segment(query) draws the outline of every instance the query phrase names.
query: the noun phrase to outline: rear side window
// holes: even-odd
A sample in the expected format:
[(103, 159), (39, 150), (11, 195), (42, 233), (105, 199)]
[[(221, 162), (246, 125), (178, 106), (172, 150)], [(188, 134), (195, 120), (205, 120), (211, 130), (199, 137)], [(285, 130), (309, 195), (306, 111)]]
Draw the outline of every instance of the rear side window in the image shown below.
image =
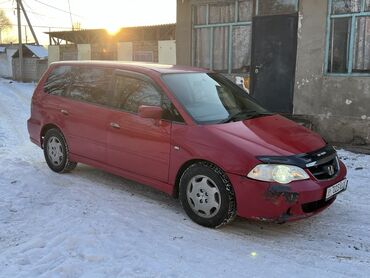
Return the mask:
[(71, 67), (69, 66), (59, 66), (52, 70), (47, 79), (44, 85), (44, 91), (51, 95), (64, 96), (66, 93), (71, 82), (71, 78), (72, 76), (71, 71)]
[(68, 95), (69, 98), (81, 101), (88, 102), (96, 104), (105, 105), (109, 105), (111, 97), (112, 77), (113, 79), (112, 71), (111, 69), (99, 68), (82, 67), (78, 67), (73, 69), (73, 80)]

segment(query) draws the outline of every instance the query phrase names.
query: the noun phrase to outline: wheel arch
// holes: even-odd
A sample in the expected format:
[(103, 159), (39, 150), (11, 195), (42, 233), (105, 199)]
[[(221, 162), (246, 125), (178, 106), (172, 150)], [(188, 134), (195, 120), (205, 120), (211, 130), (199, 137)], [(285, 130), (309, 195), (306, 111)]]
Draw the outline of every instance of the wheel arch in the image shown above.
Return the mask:
[(45, 124), (42, 128), (40, 134), (40, 144), (42, 149), (44, 145), (44, 138), (47, 131), (51, 129), (57, 129), (62, 133), (63, 133), (60, 127), (57, 125), (53, 123), (47, 123), (49, 124)]
[(185, 171), (192, 165), (197, 163), (204, 162), (208, 164), (212, 165), (218, 168), (227, 176), (226, 172), (220, 166), (213, 162), (205, 159), (191, 159), (182, 164), (182, 165), (177, 172), (176, 176), (175, 183), (172, 196), (173, 195), (176, 198), (180, 197), (179, 196), (179, 190), (180, 180)]

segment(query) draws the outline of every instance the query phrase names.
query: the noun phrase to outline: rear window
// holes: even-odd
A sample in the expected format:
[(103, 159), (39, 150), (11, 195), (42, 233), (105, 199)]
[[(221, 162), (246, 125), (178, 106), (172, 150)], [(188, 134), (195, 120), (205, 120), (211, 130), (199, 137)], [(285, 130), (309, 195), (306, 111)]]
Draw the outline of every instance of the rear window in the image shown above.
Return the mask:
[(49, 75), (44, 85), (44, 91), (49, 94), (52, 95), (62, 96), (66, 95), (67, 90), (71, 82), (72, 75), (71, 72), (71, 66), (59, 66), (52, 70)]

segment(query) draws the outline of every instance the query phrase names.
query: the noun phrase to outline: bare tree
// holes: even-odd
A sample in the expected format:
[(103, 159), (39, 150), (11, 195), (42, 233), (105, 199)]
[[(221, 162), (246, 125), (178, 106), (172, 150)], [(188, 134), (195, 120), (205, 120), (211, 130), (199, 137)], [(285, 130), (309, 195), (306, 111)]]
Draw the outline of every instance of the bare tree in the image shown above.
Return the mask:
[(12, 25), (11, 22), (3, 10), (0, 10), (0, 42), (1, 44), (2, 40), (1, 32), (4, 30), (11, 28)]

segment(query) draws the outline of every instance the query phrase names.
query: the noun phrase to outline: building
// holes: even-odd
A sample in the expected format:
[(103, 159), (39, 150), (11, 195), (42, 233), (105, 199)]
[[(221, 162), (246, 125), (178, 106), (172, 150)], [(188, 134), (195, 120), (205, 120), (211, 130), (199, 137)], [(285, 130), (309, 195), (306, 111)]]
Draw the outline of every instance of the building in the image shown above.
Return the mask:
[(117, 60), (134, 61), (157, 62), (167, 64), (176, 64), (175, 28), (175, 24), (123, 28), (114, 34), (110, 34), (106, 29), (96, 29), (68, 31), (48, 32), (50, 41), (49, 50), (49, 62), (64, 60)]
[(200, 66), (221, 72), (233, 79), (237, 77), (246, 77), (251, 79), (251, 94), (262, 104), (270, 110), (305, 120), (311, 124), (313, 129), (319, 132), (330, 142), (360, 145), (370, 145), (370, 0), (184, 0), (177, 0), (176, 52), (178, 64)]
[[(48, 64), (48, 53), (46, 48), (42, 46), (30, 44), (23, 44), (23, 81), (38, 81), (41, 76), (46, 69)], [(0, 76), (4, 78), (10, 78), (16, 80), (20, 80), (19, 61), (19, 53), (18, 44), (9, 44), (5, 45), (0, 45)]]

